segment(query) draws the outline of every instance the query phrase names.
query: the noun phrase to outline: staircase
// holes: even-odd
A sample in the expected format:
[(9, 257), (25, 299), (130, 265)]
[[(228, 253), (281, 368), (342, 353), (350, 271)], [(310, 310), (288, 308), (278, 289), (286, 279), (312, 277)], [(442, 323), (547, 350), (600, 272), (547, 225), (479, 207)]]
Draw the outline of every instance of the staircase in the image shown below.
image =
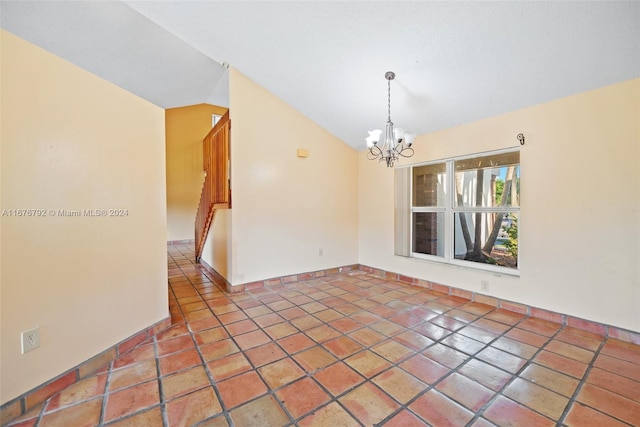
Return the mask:
[(230, 127), (229, 112), (227, 111), (203, 140), (203, 166), (205, 177), (195, 221), (195, 249), (196, 261), (200, 260), (207, 235), (217, 209), (231, 207), (230, 172)]

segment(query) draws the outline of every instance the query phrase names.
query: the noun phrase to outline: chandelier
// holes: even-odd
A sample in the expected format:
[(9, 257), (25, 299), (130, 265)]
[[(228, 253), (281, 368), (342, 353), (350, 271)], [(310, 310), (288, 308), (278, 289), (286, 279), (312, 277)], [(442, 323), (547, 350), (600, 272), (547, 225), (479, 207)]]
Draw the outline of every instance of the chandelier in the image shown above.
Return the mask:
[(388, 117), (385, 128), (384, 140), (380, 144), (380, 138), (382, 134), (382, 130), (377, 129), (372, 131), (368, 131), (369, 135), (366, 139), (367, 147), (370, 151), (367, 155), (369, 160), (377, 160), (386, 162), (387, 167), (393, 167), (394, 162), (398, 160), (400, 156), (407, 158), (413, 156), (414, 152), (412, 146), (415, 134), (408, 133), (402, 128), (395, 128), (390, 115), (390, 83), (395, 77), (395, 72), (389, 71), (384, 74), (388, 82)]

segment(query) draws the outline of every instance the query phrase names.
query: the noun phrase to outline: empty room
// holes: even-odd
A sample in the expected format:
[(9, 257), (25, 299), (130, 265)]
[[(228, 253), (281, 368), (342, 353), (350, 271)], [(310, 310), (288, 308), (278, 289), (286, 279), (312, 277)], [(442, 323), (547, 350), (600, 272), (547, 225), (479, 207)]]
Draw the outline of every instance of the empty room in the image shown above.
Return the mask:
[(640, 426), (640, 1), (569, 2), (281, 1), (1, 1), (0, 13), (0, 426), (85, 426)]

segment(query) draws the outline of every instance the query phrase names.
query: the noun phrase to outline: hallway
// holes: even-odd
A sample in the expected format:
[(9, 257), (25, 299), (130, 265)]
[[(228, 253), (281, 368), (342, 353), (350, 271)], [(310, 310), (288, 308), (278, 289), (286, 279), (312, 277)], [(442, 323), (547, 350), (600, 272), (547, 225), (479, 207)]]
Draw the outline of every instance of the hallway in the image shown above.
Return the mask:
[(262, 426), (476, 426), (611, 426), (640, 425), (640, 346), (548, 322), (357, 271), (326, 276), (233, 295), (225, 294), (192, 263), (193, 247), (176, 245), (169, 248), (168, 255), (172, 327), (111, 363), (107, 368), (50, 398), (10, 426)]

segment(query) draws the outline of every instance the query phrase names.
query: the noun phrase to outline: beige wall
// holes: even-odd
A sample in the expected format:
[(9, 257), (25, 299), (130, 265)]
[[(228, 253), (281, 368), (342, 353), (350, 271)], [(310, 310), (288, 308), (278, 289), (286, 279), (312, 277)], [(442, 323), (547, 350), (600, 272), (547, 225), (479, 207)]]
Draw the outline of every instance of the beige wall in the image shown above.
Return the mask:
[(167, 241), (194, 239), (194, 223), (200, 197), (204, 176), (202, 168), (202, 140), (212, 128), (211, 114), (223, 115), (228, 109), (206, 104), (169, 109), (165, 111), (167, 182)]
[[(248, 79), (236, 70), (230, 69), (231, 157), (231, 175), (233, 202), (230, 221), (225, 217), (227, 231), (226, 238), (230, 240), (230, 273), (227, 279), (235, 285), (263, 279), (357, 263), (357, 210), (357, 152), (267, 91)], [(296, 153), (298, 148), (309, 149), (309, 158), (297, 158)], [(204, 259), (213, 266), (217, 260)], [(318, 255), (321, 248), (324, 255)]]
[(231, 233), (232, 209), (218, 209), (215, 212), (211, 227), (204, 244), (201, 259), (205, 261), (231, 284), (231, 249), (232, 251), (231, 242), (232, 242)]
[(490, 295), (640, 332), (640, 153), (640, 79), (626, 82), (469, 124), (418, 137), (415, 144), (416, 156), (401, 163), (406, 164), (517, 146), (516, 134), (524, 132), (527, 143), (521, 148), (521, 211), (519, 244), (521, 277), (515, 277), (393, 256), (393, 171), (367, 160), (364, 150), (359, 157), (359, 257), (363, 264), (480, 293), (480, 281), (487, 280), (490, 284)]
[[(2, 209), (45, 209), (47, 217), (1, 217), (1, 357), (0, 402), (5, 402), (69, 369), (133, 334), (168, 316), (166, 253), (166, 214), (163, 110), (4, 31), (1, 36), (1, 156)], [(124, 208), (129, 214), (123, 217), (62, 217), (49, 211)], [(41, 347), (21, 355), (20, 332), (40, 327)]]

